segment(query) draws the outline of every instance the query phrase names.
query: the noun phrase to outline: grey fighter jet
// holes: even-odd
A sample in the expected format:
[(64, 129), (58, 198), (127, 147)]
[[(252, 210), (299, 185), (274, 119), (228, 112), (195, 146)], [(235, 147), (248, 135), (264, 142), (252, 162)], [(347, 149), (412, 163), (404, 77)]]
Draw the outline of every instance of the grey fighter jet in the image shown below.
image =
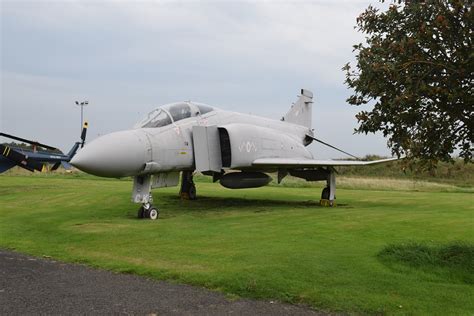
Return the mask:
[(334, 166), (366, 165), (391, 161), (395, 158), (374, 161), (336, 160), (316, 160), (306, 147), (315, 140), (338, 150), (340, 150), (315, 138), (311, 127), (313, 95), (310, 91), (302, 89), (299, 97), (280, 121), (246, 114), (226, 111), (197, 102), (181, 102), (164, 105), (152, 111), (132, 129), (108, 134), (98, 138), (88, 144), (76, 154), (70, 163), (84, 172), (103, 177), (134, 177), (132, 201), (141, 204), (138, 214), (140, 218), (156, 219), (159, 215), (158, 209), (154, 206), (151, 193), (151, 189), (178, 185), (180, 174), (182, 179), (180, 193), (183, 198), (196, 199), (196, 189), (193, 179), (193, 172), (198, 171), (205, 175), (212, 176), (214, 181), (229, 189), (255, 188), (267, 185), (272, 179), (267, 173), (276, 172), (279, 184), (285, 176), (289, 175), (311, 181), (327, 181), (327, 187), (322, 191), (321, 201), (330, 206), (334, 206), (336, 186)]

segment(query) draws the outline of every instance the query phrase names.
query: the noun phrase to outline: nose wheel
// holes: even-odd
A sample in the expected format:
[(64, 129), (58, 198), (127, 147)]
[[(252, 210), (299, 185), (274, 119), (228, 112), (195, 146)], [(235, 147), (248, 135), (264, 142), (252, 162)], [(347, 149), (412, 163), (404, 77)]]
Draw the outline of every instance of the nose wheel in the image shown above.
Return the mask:
[(152, 181), (152, 175), (145, 175), (143, 176), (138, 176), (134, 177), (134, 183), (132, 195), (132, 201), (136, 203), (141, 203), (141, 207), (139, 209), (137, 213), (137, 217), (141, 219), (149, 219), (154, 220), (158, 219), (159, 215), (159, 211), (153, 204), (153, 196), (151, 195)]
[(146, 203), (142, 205), (138, 211), (138, 218), (154, 220), (158, 219), (159, 215), (159, 210), (155, 207), (152, 205), (148, 203)]

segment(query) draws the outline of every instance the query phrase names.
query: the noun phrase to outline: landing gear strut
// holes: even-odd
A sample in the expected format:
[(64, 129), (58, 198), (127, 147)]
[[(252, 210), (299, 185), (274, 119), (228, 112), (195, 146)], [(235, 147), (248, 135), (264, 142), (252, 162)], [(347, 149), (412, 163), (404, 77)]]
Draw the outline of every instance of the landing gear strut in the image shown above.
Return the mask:
[(335, 172), (336, 171), (332, 170), (328, 173), (327, 178), (327, 185), (322, 191), (320, 203), (323, 206), (329, 206), (331, 207), (336, 206), (336, 200), (335, 202), (336, 197), (335, 195), (336, 187)]
[(134, 183), (132, 197), (132, 201), (136, 203), (142, 203), (142, 205), (138, 211), (138, 218), (145, 218), (149, 219), (154, 220), (158, 219), (159, 215), (159, 210), (153, 206), (153, 198), (151, 194), (152, 175), (145, 175), (143, 176), (136, 176), (134, 179)]
[(179, 194), (180, 194), (181, 199), (192, 200), (196, 200), (197, 197), (195, 183), (194, 185), (193, 178), (193, 172), (191, 171), (183, 171), (182, 174), (182, 179), (181, 186)]

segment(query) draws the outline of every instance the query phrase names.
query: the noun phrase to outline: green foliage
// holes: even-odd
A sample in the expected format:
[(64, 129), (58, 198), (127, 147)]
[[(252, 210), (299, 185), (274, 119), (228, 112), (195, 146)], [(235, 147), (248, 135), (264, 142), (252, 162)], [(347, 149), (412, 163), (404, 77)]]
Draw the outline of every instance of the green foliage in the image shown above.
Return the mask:
[[(474, 187), (474, 164), (466, 164), (460, 159), (455, 159), (451, 162), (440, 162), (433, 168), (429, 170), (421, 170), (414, 168), (407, 167), (403, 161), (396, 161), (384, 164), (365, 166), (354, 166), (337, 168), (339, 175), (344, 176), (374, 177), (381, 178), (401, 179), (412, 180), (421, 180), (442, 183), (446, 183), (458, 186), (469, 187)], [(375, 160), (383, 158), (375, 155), (367, 155), (364, 160)]]
[(358, 106), (370, 103), (375, 105), (371, 111), (363, 110), (356, 115), (359, 125), (356, 131), (362, 133), (381, 131), (387, 138), (393, 154), (407, 156), (412, 163), (417, 158), (426, 166), (431, 168), (439, 161), (452, 161), (452, 155), (456, 149), (466, 162), (472, 162), (474, 138), (474, 122), (473, 118), (474, 102), (474, 50), (472, 44), (474, 29), (474, 17), (472, 0), (433, 0), (431, 1), (399, 1), (390, 5), (388, 10), (384, 12), (370, 6), (357, 18), (357, 29), (366, 34), (366, 42), (354, 45), (357, 62), (354, 70), (348, 62), (343, 68), (346, 72), (346, 83), (355, 93), (347, 99), (350, 104)]
[[(379, 253), (386, 245), (398, 245), (411, 241), (423, 244), (445, 245), (459, 239), (472, 246), (474, 239), (472, 193), (354, 190), (338, 189), (338, 208), (319, 207), (320, 188), (265, 187), (257, 189), (229, 190), (212, 183), (197, 182), (198, 201), (179, 200), (177, 187), (153, 191), (155, 203), (160, 207), (160, 219), (154, 222), (136, 219), (137, 205), (130, 202), (131, 182), (84, 177), (67, 179), (67, 175), (33, 176), (0, 176), (0, 247), (70, 262), (77, 262), (119, 272), (138, 274), (153, 278), (203, 286), (233, 295), (264, 299), (276, 299), (288, 302), (309, 304), (316, 309), (350, 314), (465, 315), (474, 311), (474, 286), (453, 277), (451, 268), (425, 269), (406, 264), (392, 265), (380, 260)], [(447, 253), (459, 253), (448, 249)]]

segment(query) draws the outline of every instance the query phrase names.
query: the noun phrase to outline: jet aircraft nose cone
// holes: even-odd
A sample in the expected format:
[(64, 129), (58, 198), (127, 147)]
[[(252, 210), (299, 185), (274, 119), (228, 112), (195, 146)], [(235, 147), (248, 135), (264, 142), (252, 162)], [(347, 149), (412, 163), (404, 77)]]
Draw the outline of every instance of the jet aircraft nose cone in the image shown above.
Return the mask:
[(75, 155), (70, 162), (75, 167), (87, 173), (104, 177), (121, 177), (137, 175), (144, 167), (147, 148), (146, 137), (142, 137), (135, 131), (124, 131), (108, 134), (98, 138), (88, 144)]

